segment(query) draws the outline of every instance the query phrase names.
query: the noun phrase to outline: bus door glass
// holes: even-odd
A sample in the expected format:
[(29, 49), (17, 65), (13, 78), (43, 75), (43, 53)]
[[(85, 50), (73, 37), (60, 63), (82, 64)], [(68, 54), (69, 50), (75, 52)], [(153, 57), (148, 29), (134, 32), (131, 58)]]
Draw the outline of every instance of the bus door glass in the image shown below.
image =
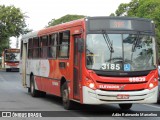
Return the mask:
[(79, 41), (78, 43), (79, 38), (81, 38), (81, 36), (80, 35), (76, 35), (75, 37), (74, 35), (74, 73), (73, 71), (74, 75), (73, 86), (74, 95), (74, 99), (75, 99), (79, 100), (80, 98), (80, 90), (79, 86), (81, 77), (81, 65), (82, 67), (81, 62), (81, 54), (78, 50), (78, 45)]
[(22, 64), (21, 69), (20, 71), (22, 72), (23, 83), (23, 86), (27, 87), (26, 86), (26, 67), (27, 53), (27, 43), (23, 43), (22, 41), (21, 45), (22, 47), (21, 51), (22, 49), (21, 53), (22, 52), (21, 56), (22, 54), (21, 58), (22, 56), (22, 62), (21, 60)]

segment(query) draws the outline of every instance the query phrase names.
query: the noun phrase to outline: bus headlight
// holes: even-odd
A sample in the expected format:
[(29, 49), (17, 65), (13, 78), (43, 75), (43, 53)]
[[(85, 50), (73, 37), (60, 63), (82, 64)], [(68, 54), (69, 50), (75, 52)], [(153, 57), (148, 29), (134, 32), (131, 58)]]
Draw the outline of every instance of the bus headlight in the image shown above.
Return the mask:
[(90, 83), (89, 86), (90, 88), (94, 88), (95, 86), (95, 84), (94, 83)]
[(86, 77), (86, 86), (94, 90), (96, 89), (96, 86), (94, 82), (92, 81), (94, 80), (89, 79), (91, 78)]
[(153, 82), (152, 84), (151, 82), (149, 85), (149, 88), (153, 88), (154, 86)]
[(149, 87), (150, 90), (155, 87), (158, 86), (158, 80), (159, 79), (155, 78), (151, 80), (148, 87)]

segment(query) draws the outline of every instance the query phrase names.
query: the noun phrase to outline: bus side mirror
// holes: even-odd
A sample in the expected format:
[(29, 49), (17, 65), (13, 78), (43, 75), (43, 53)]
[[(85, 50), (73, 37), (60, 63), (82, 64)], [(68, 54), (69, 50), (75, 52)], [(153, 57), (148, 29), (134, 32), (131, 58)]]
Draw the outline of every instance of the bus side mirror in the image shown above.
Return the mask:
[(82, 38), (78, 38), (78, 52), (82, 53), (84, 49), (84, 40)]

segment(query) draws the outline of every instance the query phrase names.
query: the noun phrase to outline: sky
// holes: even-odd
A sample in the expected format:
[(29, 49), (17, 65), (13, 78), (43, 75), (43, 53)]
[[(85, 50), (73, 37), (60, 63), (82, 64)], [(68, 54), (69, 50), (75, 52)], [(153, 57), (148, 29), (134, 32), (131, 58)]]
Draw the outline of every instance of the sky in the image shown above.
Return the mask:
[[(43, 28), (49, 24), (47, 23), (53, 19), (57, 19), (68, 14), (73, 14), (89, 16), (109, 16), (110, 14), (115, 12), (118, 7), (121, 3), (128, 3), (132, 0), (0, 0), (0, 5), (7, 5), (5, 6), (13, 5), (16, 7), (21, 9), (22, 13), (29, 17), (27, 18), (26, 19), (26, 23), (29, 29), (31, 29), (35, 31)], [(15, 47), (15, 41), (13, 37), (12, 43), (11, 47)]]

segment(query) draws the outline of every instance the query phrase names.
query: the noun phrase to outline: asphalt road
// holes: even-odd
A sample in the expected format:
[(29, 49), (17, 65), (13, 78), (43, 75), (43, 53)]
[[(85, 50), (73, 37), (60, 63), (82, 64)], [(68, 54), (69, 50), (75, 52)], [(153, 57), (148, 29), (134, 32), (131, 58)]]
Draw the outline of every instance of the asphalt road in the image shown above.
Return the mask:
[[(21, 78), (19, 72), (6, 72), (2, 70), (0, 70), (0, 110), (1, 112), (8, 111), (18, 111), (22, 116), (22, 112), (29, 111), (33, 112), (37, 112), (39, 111), (42, 115), (42, 117), (49, 115), (54, 117), (45, 117), (46, 120), (47, 119), (56, 119), (60, 120), (62, 119), (69, 120), (73, 117), (77, 117), (73, 119), (79, 120), (77, 119), (84, 120), (98, 120), (96, 119), (103, 120), (110, 119), (114, 120), (129, 119), (133, 120), (142, 119), (149, 119), (147, 120), (155, 119), (159, 119), (160, 117), (156, 117), (154, 116), (160, 114), (160, 104), (134, 104), (131, 109), (131, 110), (126, 111), (122, 111), (117, 104), (103, 105), (96, 106), (96, 105), (91, 106), (89, 105), (82, 105), (75, 103), (76, 109), (72, 111), (70, 111), (64, 110), (61, 100), (61, 98), (52, 95), (48, 95), (47, 94), (45, 98), (34, 98), (28, 93), (26, 88), (23, 88)], [(22, 117), (24, 118), (13, 118), (16, 119), (21, 119), (25, 120), (32, 119), (40, 120), (39, 119), (43, 120), (44, 118), (26, 118)], [(1, 117), (0, 120), (6, 119), (8, 118)], [(143, 117), (136, 117), (138, 114), (138, 116), (142, 115)], [(145, 115), (150, 115), (149, 114), (152, 116), (148, 117), (150, 116), (143, 116)], [(50, 111), (48, 112), (42, 112), (44, 111)]]

